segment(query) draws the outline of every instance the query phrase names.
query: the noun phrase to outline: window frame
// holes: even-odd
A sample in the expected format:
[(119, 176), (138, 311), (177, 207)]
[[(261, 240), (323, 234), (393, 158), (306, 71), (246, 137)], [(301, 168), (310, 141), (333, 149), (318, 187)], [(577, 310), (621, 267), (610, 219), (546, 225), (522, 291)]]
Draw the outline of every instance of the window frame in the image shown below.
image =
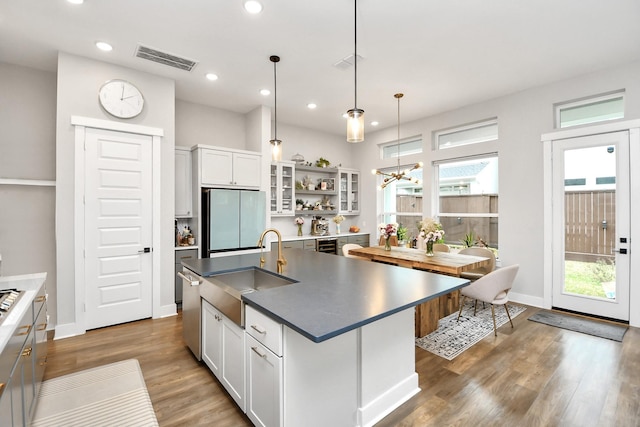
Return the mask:
[[(614, 120), (620, 120), (624, 119), (626, 111), (626, 94), (624, 90), (620, 90), (606, 94), (596, 95), (572, 101), (562, 102), (554, 104), (554, 111), (555, 129), (566, 129), (580, 126), (591, 125), (599, 123), (608, 122)], [(622, 103), (622, 115), (623, 116), (599, 120), (595, 120), (577, 124), (562, 126), (561, 117), (562, 111), (582, 107), (586, 107), (606, 101), (616, 100), (616, 99), (620, 98)]]
[[(499, 125), (497, 116), (492, 118), (486, 119), (480, 121), (445, 129), (434, 131), (433, 135), (432, 150), (437, 151), (446, 150), (465, 146), (485, 143), (498, 140), (499, 138)], [(465, 142), (445, 147), (441, 146), (440, 141), (441, 137), (452, 134), (465, 132), (474, 129), (490, 126), (491, 125), (495, 125), (496, 129), (495, 137), (493, 136), (483, 139), (475, 141)]]

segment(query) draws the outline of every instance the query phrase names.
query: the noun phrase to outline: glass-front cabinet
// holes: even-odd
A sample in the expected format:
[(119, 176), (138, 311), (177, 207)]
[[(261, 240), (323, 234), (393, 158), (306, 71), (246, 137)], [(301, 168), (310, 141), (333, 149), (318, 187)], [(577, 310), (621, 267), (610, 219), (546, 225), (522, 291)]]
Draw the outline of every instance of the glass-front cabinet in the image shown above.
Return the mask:
[(294, 215), (295, 206), (294, 201), (295, 194), (294, 187), (295, 163), (283, 161), (281, 162), (272, 162), (270, 169), (270, 212), (271, 216), (290, 216)]
[(343, 169), (339, 169), (339, 213), (345, 215), (352, 215), (359, 214), (359, 178), (360, 174), (358, 170)]

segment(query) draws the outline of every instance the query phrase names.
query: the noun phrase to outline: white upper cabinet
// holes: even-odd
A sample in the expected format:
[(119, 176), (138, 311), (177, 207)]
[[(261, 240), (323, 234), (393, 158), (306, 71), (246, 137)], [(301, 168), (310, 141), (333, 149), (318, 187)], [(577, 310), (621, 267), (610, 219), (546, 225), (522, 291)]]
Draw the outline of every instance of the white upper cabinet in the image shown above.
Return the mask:
[(250, 152), (207, 148), (200, 146), (196, 146), (200, 157), (199, 168), (201, 186), (211, 186), (231, 188), (236, 188), (259, 189), (261, 180), (261, 154)]
[(338, 200), (339, 198), (339, 213), (345, 215), (352, 215), (359, 214), (359, 201), (360, 197), (359, 190), (360, 190), (359, 181), (360, 174), (358, 170), (344, 169), (339, 169), (338, 173), (339, 181)]
[(182, 147), (175, 147), (175, 217), (180, 218), (189, 218), (193, 216), (192, 178), (192, 165), (191, 152), (190, 148)]
[(295, 163), (283, 161), (281, 162), (273, 162), (270, 166), (270, 185), (269, 189), (270, 193), (270, 212), (271, 216), (293, 216), (295, 208), (294, 204), (295, 190)]

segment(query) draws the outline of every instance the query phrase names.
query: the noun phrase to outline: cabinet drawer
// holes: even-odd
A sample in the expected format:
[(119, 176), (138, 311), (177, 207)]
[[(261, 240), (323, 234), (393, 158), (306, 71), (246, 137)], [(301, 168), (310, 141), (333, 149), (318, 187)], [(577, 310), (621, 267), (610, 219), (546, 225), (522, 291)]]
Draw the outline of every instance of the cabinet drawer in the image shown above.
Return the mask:
[(349, 240), (350, 240), (351, 243), (355, 243), (360, 245), (364, 247), (368, 247), (369, 245), (369, 235), (359, 235), (357, 236), (350, 236)]
[(316, 249), (316, 239), (308, 239), (303, 241), (304, 249), (307, 250), (311, 250), (315, 251)]
[[(302, 249), (304, 248), (303, 243), (303, 241), (298, 240), (296, 241), (283, 241), (282, 244), (282, 248), (285, 249)], [(277, 240), (276, 242), (272, 242), (271, 247), (271, 251), (277, 251)]]
[(247, 304), (245, 314), (245, 330), (253, 337), (268, 348), (278, 356), (282, 356), (282, 343), (283, 329), (282, 325), (271, 319), (248, 305)]
[(186, 249), (184, 250), (175, 250), (175, 264), (179, 265), (179, 272), (182, 269), (181, 262), (185, 260), (193, 260), (197, 259), (197, 254), (198, 250), (196, 249)]

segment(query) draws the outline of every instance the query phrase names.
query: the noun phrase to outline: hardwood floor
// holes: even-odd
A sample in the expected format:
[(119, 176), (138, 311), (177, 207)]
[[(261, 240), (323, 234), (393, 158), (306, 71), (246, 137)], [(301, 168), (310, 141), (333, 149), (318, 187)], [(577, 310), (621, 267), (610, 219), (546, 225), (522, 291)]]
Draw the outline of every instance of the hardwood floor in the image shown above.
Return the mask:
[[(514, 320), (514, 330), (507, 324), (499, 329), (497, 339), (492, 334), (453, 360), (448, 361), (416, 347), (416, 366), (422, 391), (376, 425), (378, 427), (407, 426), (640, 426), (640, 328), (630, 328), (622, 343), (607, 340), (527, 321), (538, 309), (530, 307)], [(170, 318), (140, 321), (91, 331), (84, 335), (50, 342), (46, 379), (120, 360), (135, 358), (139, 360), (160, 426), (248, 426), (252, 425), (205, 365), (196, 361), (182, 341), (181, 315)]]

